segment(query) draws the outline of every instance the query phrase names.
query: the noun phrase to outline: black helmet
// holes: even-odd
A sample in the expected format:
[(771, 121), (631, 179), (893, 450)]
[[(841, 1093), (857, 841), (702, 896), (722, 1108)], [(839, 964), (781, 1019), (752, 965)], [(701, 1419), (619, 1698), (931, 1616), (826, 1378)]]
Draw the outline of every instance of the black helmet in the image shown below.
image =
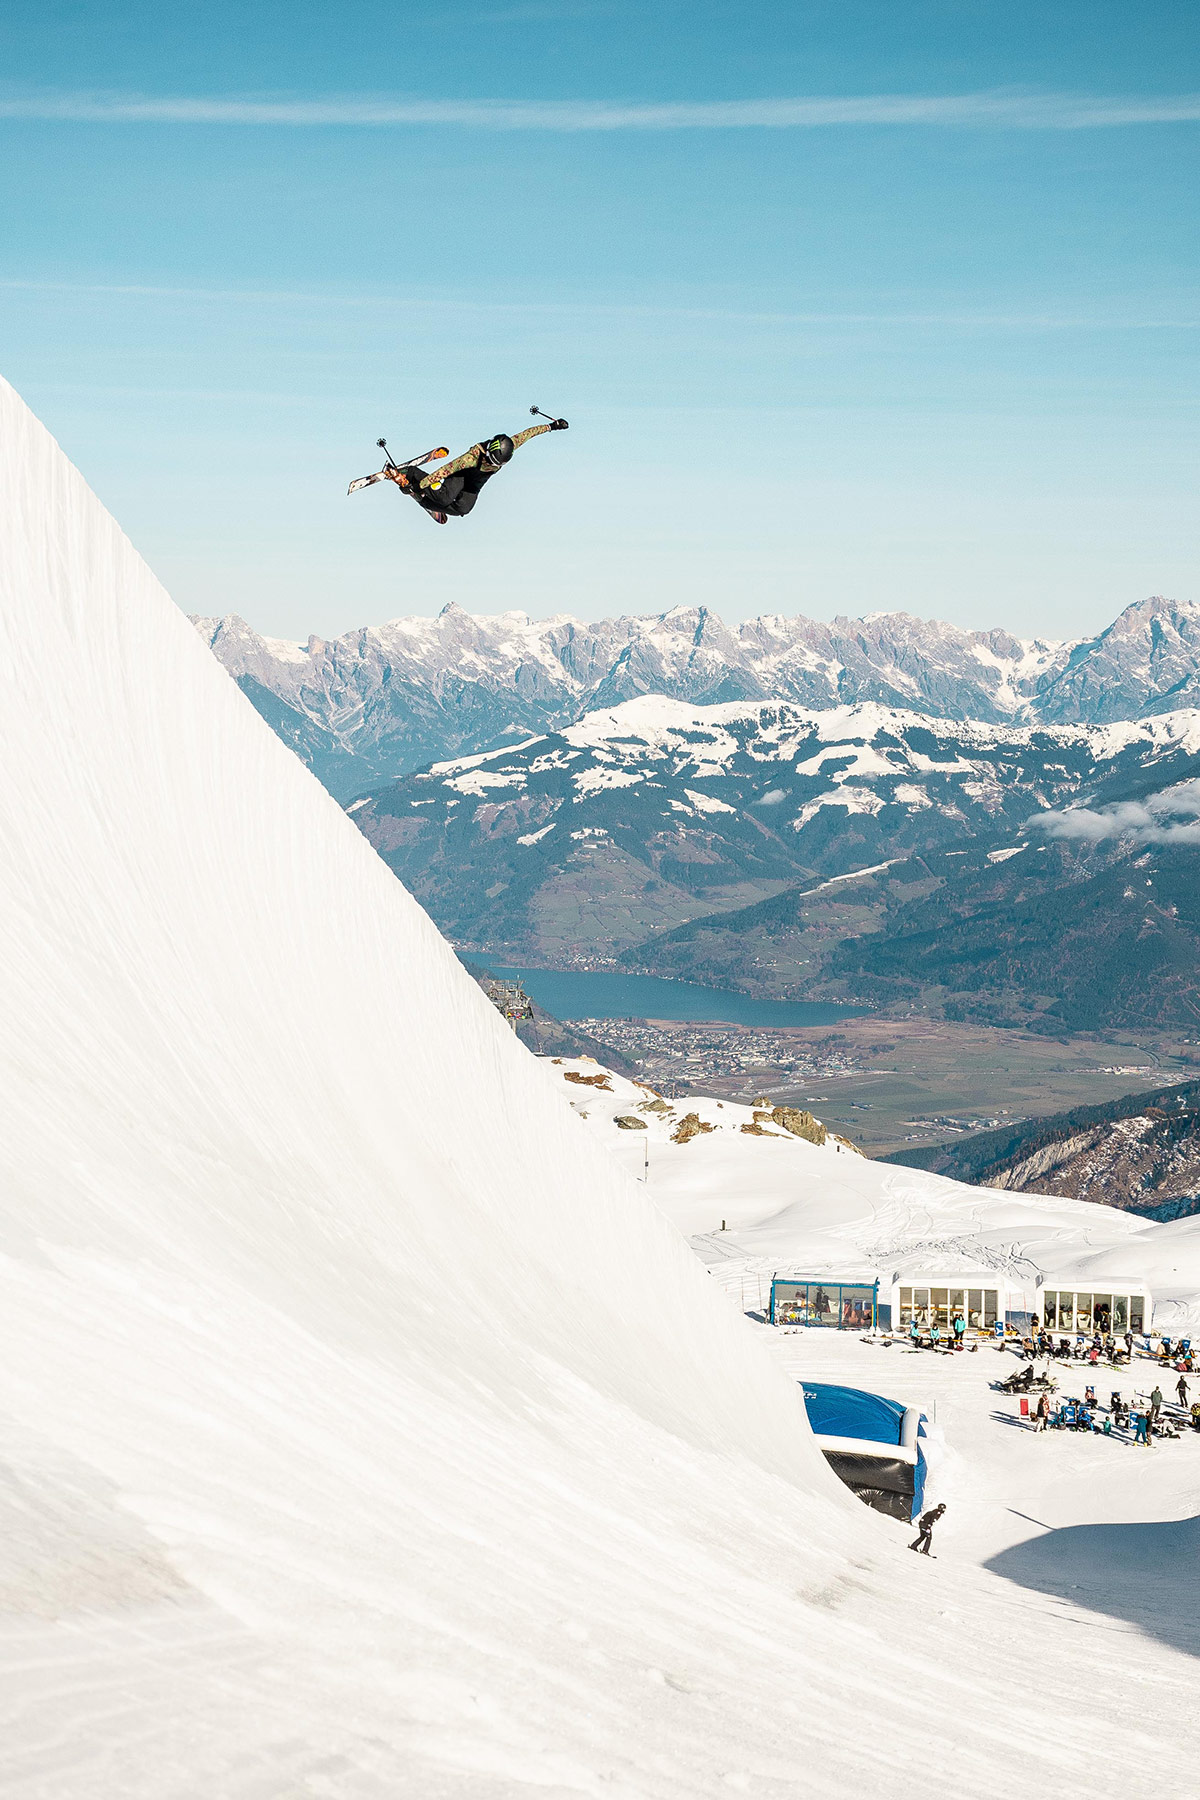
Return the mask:
[(494, 466), (502, 465), (511, 459), (515, 451), (514, 440), (506, 434), (500, 434), (485, 442), (484, 451), (486, 460)]

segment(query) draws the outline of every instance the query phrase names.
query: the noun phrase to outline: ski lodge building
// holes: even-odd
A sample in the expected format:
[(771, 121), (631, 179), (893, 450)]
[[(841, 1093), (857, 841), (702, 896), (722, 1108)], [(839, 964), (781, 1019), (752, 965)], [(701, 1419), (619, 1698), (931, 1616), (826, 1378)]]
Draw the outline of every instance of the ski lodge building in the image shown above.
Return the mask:
[(1113, 1284), (1103, 1293), (1084, 1288), (1066, 1275), (1044, 1274), (1028, 1263), (1019, 1274), (950, 1257), (940, 1264), (916, 1251), (885, 1271), (850, 1267), (815, 1273), (776, 1274), (771, 1280), (770, 1322), (783, 1325), (908, 1332), (914, 1320), (924, 1334), (936, 1323), (943, 1338), (950, 1338), (955, 1315), (963, 1315), (969, 1336), (996, 1336), (1008, 1329), (1025, 1334), (1035, 1318), (1055, 1333), (1142, 1332), (1151, 1328), (1152, 1297), (1143, 1284)]

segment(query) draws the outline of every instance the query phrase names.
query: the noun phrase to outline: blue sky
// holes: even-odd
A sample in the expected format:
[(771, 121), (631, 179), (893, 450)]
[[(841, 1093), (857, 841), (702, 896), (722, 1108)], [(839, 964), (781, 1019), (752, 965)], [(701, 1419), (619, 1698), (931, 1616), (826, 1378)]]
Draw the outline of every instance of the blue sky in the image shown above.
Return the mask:
[[(589, 4), (587, 0), (473, 0), (461, 5), (63, 5), (0, 18), (0, 367), (56, 433), (182, 605), (299, 638), (444, 605), (598, 615), (703, 602), (734, 618), (764, 611), (852, 614), (893, 608), (1029, 634), (1079, 635), (1151, 591), (1197, 599), (1200, 19), (1195, 2), (1064, 4)], [(471, 520), (439, 530), (388, 488), (345, 498), (346, 481), (374, 466), (376, 436), (409, 453), (523, 424), (531, 401), (571, 417), (571, 433), (535, 441), (490, 489)]]

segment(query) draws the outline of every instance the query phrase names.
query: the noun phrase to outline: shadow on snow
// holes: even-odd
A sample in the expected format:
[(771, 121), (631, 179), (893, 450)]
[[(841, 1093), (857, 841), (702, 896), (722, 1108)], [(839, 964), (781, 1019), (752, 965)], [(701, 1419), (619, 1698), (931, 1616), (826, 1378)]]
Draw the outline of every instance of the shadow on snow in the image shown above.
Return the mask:
[(1200, 1655), (1200, 1617), (1197, 1612), (1194, 1573), (1200, 1553), (1200, 1516), (1177, 1521), (1080, 1525), (1051, 1530), (1012, 1547), (991, 1559), (985, 1566), (1010, 1581), (1130, 1623), (1161, 1642), (1192, 1655)]

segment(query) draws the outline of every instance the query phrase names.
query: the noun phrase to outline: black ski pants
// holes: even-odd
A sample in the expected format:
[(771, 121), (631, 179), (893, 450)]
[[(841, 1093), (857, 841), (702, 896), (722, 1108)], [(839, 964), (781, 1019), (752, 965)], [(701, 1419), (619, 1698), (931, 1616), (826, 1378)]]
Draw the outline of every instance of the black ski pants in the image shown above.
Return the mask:
[(450, 517), (465, 517), (472, 511), (483, 485), (496, 471), (492, 469), (471, 468), (448, 476), (439, 488), (423, 488), (418, 480), (409, 490), (425, 511), (445, 513)]

